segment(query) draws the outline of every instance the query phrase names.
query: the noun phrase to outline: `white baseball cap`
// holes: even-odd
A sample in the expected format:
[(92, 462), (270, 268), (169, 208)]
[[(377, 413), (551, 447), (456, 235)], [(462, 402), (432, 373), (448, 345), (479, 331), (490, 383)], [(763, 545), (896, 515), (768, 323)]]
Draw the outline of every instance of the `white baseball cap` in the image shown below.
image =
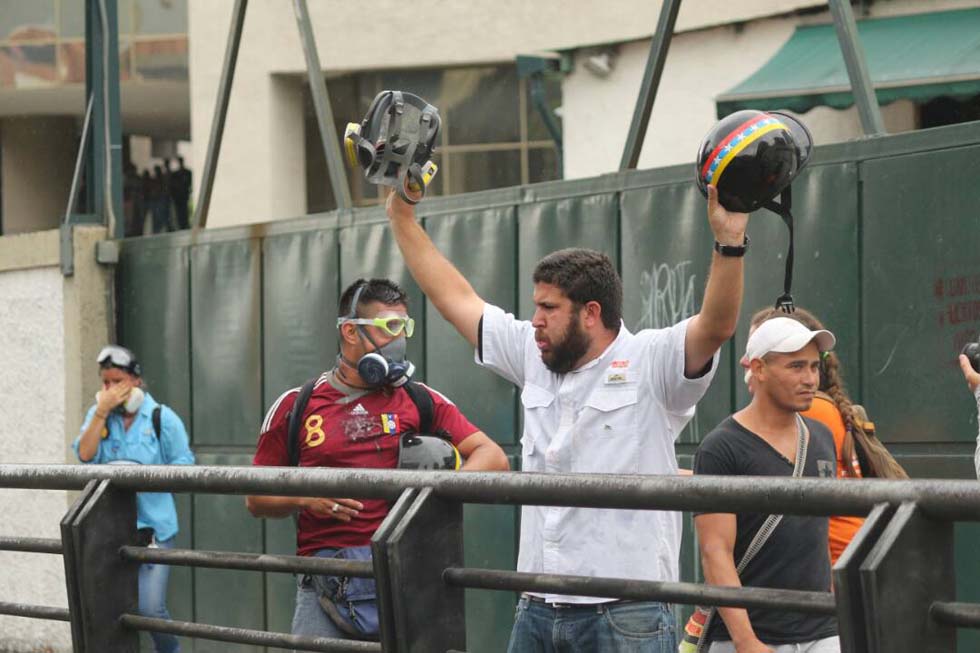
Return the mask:
[(820, 353), (832, 350), (835, 346), (836, 340), (833, 334), (826, 330), (810, 330), (800, 322), (794, 319), (785, 317), (778, 317), (765, 321), (759, 325), (748, 339), (746, 351), (746, 356), (749, 361), (760, 358), (771, 352), (782, 353), (792, 353), (800, 350), (815, 339)]

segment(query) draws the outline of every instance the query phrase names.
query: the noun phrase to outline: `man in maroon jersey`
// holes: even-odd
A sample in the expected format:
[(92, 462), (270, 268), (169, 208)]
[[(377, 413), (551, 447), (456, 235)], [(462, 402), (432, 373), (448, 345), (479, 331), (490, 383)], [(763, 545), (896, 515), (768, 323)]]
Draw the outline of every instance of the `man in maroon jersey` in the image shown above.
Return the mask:
[[(320, 376), (302, 413), (299, 431), (299, 465), (307, 467), (396, 468), (398, 460), (400, 433), (419, 430), (419, 411), (403, 385), (413, 368), (404, 358), (405, 339), (411, 336), (415, 324), (408, 315), (407, 296), (399, 286), (386, 279), (358, 280), (346, 289), (340, 300), (338, 324), (340, 351), (335, 367)], [(332, 556), (340, 549), (366, 546), (390, 509), (389, 501), (351, 498), (247, 496), (246, 504), (253, 516), (275, 518), (296, 515), (298, 556)], [(462, 415), (451, 401), (433, 389), (422, 386), (433, 398), (432, 430), (446, 432), (464, 459), (463, 470), (508, 470), (509, 464), (502, 449)], [(287, 438), (289, 415), (301, 388), (294, 388), (281, 395), (270, 408), (262, 425), (253, 465), (290, 466)], [(321, 609), (322, 589), (313, 577), (299, 577), (292, 633), (320, 637), (349, 638)]]

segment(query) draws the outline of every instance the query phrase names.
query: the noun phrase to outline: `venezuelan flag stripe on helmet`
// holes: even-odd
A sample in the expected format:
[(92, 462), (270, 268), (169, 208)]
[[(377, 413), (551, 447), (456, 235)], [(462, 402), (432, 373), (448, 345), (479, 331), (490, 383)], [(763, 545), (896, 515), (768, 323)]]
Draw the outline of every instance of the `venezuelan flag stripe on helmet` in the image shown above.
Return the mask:
[(764, 114), (752, 119), (731, 132), (715, 149), (708, 158), (703, 167), (701, 173), (706, 183), (717, 185), (725, 169), (732, 160), (744, 149), (760, 138), (764, 134), (779, 130), (790, 132), (789, 128), (772, 115)]

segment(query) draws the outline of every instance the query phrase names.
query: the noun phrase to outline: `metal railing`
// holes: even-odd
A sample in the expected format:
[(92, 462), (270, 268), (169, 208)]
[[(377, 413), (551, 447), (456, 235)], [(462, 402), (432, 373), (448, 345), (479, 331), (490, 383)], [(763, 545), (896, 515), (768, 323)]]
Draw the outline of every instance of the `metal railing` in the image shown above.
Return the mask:
[[(0, 550), (64, 554), (70, 609), (0, 603), (0, 614), (71, 621), (75, 651), (111, 650), (126, 653), (138, 650), (138, 631), (155, 631), (221, 641), (320, 651), (401, 651), (413, 653), (466, 649), (463, 589), (527, 591), (688, 604), (775, 609), (815, 614), (837, 614), (843, 651), (955, 651), (956, 627), (980, 627), (980, 605), (954, 602), (953, 521), (980, 521), (980, 484), (970, 481), (938, 480), (901, 481), (770, 478), (419, 472), (395, 470), (245, 467), (0, 465), (0, 488), (84, 490), (61, 522), (62, 540), (0, 537)], [(834, 568), (835, 593), (762, 588), (731, 588), (690, 583), (526, 573), (463, 566), (462, 503), (571, 506), (592, 508), (869, 516)], [(135, 546), (135, 491), (165, 491), (247, 495), (346, 496), (397, 500), (372, 540), (373, 562), (234, 552), (151, 549)], [(375, 577), (382, 628), (380, 642), (349, 641), (143, 617), (127, 612), (136, 602), (138, 566), (145, 563), (276, 572)], [(112, 593), (98, 579), (113, 578)]]

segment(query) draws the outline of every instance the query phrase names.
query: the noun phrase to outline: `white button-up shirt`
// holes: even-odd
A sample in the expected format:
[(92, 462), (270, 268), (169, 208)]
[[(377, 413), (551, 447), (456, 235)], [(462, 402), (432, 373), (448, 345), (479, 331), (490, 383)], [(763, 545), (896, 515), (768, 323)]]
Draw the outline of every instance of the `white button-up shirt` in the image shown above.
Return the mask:
[[(695, 403), (704, 395), (718, 365), (717, 352), (708, 373), (694, 380), (685, 378), (684, 342), (689, 319), (665, 329), (648, 329), (632, 335), (623, 324), (616, 339), (600, 356), (568, 374), (555, 374), (545, 367), (534, 339), (534, 327), (487, 303), (484, 312), (478, 362), (522, 388), (524, 427), (522, 438), (522, 469), (531, 472), (635, 474), (677, 474), (674, 441), (694, 414)], [(523, 506), (518, 571), (677, 582), (682, 526), (680, 512)], [(543, 595), (548, 602), (593, 603), (608, 599), (554, 595)]]

